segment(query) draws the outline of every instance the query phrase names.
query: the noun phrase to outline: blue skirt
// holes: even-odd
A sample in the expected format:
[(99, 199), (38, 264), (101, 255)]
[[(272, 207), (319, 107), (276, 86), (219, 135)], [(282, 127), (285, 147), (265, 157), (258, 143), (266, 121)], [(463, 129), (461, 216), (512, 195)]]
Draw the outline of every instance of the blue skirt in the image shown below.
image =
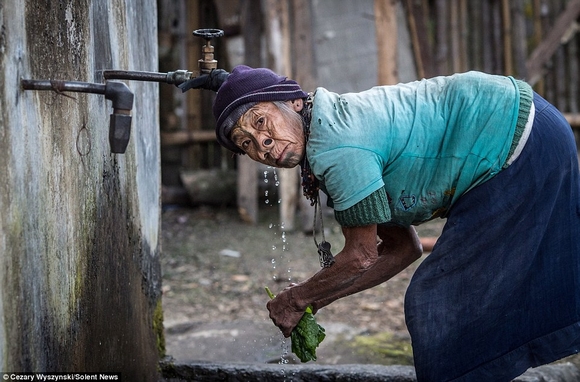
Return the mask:
[(462, 196), (452, 208), (442, 233), (432, 252), (419, 267), (412, 279), (405, 298), (406, 322), (411, 335), (418, 381), (440, 382), (445, 381), (510, 381), (530, 368), (551, 362), (580, 351), (580, 186), (577, 151), (570, 126), (558, 111), (536, 93), (534, 99), (536, 112), (530, 136), (519, 158), (495, 177)]

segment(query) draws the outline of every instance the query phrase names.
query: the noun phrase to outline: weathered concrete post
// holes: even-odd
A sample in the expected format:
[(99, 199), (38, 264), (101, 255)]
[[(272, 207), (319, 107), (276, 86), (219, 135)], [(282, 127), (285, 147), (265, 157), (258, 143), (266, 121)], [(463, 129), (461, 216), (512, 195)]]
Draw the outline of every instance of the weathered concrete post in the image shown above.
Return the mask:
[(110, 68), (153, 71), (157, 70), (157, 21), (155, 0), (133, 0), (119, 1), (81, 0), (36, 1), (4, 0), (0, 4), (0, 371), (121, 372), (124, 380), (157, 381), (159, 353), (163, 346), (160, 293), (161, 276), (159, 266), (160, 184), (158, 110), (158, 89), (155, 83), (128, 82), (135, 96), (131, 137), (126, 154), (111, 154), (108, 140), (109, 116), (112, 112), (111, 103), (101, 95), (22, 90), (20, 79), (50, 79), (102, 83), (101, 70)]

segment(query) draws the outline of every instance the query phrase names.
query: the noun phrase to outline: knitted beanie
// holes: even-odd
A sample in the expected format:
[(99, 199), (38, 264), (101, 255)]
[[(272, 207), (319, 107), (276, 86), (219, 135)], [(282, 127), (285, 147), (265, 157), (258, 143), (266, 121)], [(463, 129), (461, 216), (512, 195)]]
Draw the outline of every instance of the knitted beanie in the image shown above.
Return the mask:
[(244, 113), (258, 102), (285, 101), (303, 98), (308, 96), (295, 81), (283, 77), (266, 68), (253, 68), (243, 65), (239, 65), (234, 68), (217, 92), (213, 107), (213, 113), (216, 120), (216, 136), (219, 143), (226, 148), (236, 153), (244, 153), (228, 138), (233, 126)]

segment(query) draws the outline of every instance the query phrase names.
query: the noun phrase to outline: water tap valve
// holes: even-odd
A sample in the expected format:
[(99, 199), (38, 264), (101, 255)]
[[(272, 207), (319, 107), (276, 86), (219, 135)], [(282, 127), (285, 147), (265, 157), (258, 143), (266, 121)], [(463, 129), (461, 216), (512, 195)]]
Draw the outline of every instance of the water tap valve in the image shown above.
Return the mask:
[(213, 69), (217, 69), (217, 60), (214, 59), (214, 48), (211, 44), (211, 39), (214, 38), (220, 37), (224, 35), (224, 31), (219, 29), (200, 29), (193, 31), (193, 35), (202, 38), (206, 40), (206, 44), (202, 48), (202, 58), (198, 62), (198, 66), (201, 74), (206, 74), (210, 73)]
[(165, 73), (142, 71), (136, 71), (109, 69), (101, 71), (104, 81), (113, 80), (130, 80), (147, 81), (171, 84), (178, 86), (202, 75), (206, 75), (212, 72), (212, 70), (217, 69), (218, 62), (214, 57), (214, 48), (211, 44), (211, 39), (223, 36), (225, 31), (218, 29), (199, 29), (193, 31), (193, 35), (202, 38), (206, 40), (206, 44), (202, 46), (202, 57), (198, 61), (198, 70), (178, 70)]

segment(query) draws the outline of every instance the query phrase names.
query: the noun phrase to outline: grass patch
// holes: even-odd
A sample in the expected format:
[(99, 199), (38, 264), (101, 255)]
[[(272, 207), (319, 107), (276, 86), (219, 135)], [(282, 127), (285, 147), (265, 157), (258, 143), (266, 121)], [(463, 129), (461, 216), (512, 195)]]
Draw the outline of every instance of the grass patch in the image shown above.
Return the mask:
[(372, 335), (361, 335), (354, 337), (348, 346), (352, 348), (357, 353), (379, 364), (388, 365), (413, 365), (413, 356), (411, 343), (407, 340), (397, 339), (391, 333), (385, 332)]

